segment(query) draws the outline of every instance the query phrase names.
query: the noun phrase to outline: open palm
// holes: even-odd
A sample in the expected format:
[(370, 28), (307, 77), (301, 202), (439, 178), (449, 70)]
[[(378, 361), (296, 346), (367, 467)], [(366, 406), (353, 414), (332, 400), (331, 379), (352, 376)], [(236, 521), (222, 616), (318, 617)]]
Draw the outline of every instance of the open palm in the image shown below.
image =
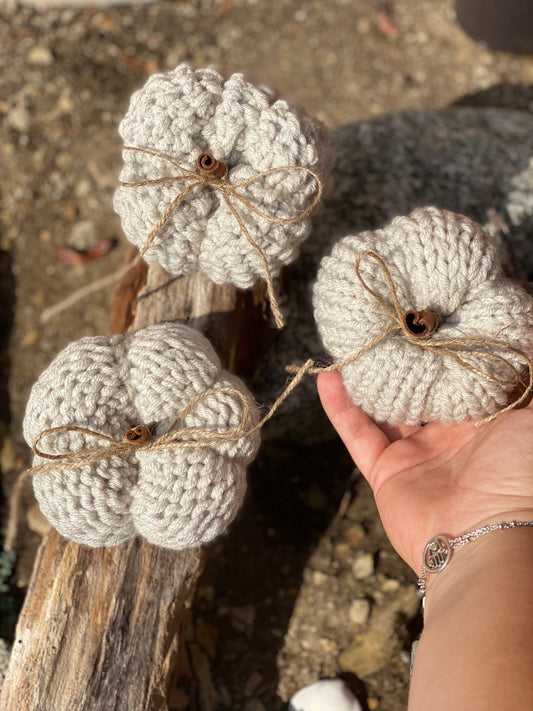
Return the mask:
[(398, 552), (415, 571), (419, 570), (423, 549), (428, 540), (436, 534), (443, 533), (452, 537), (473, 529), (482, 523), (499, 522), (516, 518), (533, 518), (533, 407), (509, 412), (479, 428), (470, 422), (447, 426), (435, 421), (423, 427), (402, 426), (394, 428), (376, 425), (346, 394), (340, 373), (329, 372), (318, 375), (318, 388), (323, 407), (359, 468), (372, 487), (381, 518), (390, 540)]

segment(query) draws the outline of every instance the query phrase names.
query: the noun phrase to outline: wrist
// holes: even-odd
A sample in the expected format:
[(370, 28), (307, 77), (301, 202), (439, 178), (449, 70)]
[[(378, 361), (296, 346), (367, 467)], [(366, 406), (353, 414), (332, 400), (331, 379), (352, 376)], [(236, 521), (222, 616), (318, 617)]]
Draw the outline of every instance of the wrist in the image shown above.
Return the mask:
[[(433, 710), (484, 711), (488, 708), (497, 708), (506, 711), (523, 708), (533, 708), (533, 677), (530, 673), (533, 659), (533, 527), (521, 527), (491, 532), (457, 549), (448, 566), (440, 572), (431, 576), (424, 613), (424, 627), (416, 653), (411, 686), (409, 711), (424, 711), (427, 707), (427, 699), (431, 697)], [(514, 520), (533, 520), (532, 512), (522, 515), (515, 511), (509, 516), (488, 519), (479, 523), (486, 524)]]
[[(489, 526), (519, 522), (533, 522), (533, 510), (524, 510), (489, 517), (479, 522), (467, 531), (463, 531), (450, 541), (459, 541), (451, 552), (448, 563), (443, 570), (426, 576), (425, 580), (426, 594), (424, 602), (426, 622), (433, 608), (440, 604), (445, 604), (470, 591), (481, 589), (495, 578), (512, 579), (514, 586), (519, 578), (523, 567), (529, 566), (527, 573), (533, 570), (533, 525), (490, 530)], [(473, 540), (468, 540), (466, 535), (479, 531), (481, 535)]]

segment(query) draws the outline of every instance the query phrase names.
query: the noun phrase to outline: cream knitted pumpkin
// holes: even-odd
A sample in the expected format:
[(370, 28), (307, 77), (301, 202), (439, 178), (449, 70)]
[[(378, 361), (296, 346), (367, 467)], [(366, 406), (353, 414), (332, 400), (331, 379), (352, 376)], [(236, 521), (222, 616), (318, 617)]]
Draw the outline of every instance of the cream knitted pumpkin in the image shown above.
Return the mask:
[[(130, 106), (120, 126), (120, 133), (125, 145), (158, 153), (162, 158), (135, 151), (124, 150), (124, 165), (120, 177), (122, 182), (135, 183), (183, 173), (164, 158), (194, 172), (199, 155), (207, 152), (227, 166), (227, 183), (233, 185), (270, 169), (296, 165), (312, 169), (324, 180), (331, 160), (321, 125), (275, 97), (269, 90), (255, 87), (239, 73), (226, 80), (212, 68), (194, 70), (184, 63), (171, 72), (153, 75), (143, 87), (133, 95)], [(200, 187), (188, 194), (162, 227), (143, 257), (149, 262), (157, 262), (172, 274), (181, 275), (202, 271), (217, 283), (231, 283), (240, 288), (249, 288), (259, 279), (265, 279), (265, 267), (260, 255), (245, 238), (241, 227), (220, 193), (207, 187)], [(317, 193), (317, 182), (307, 171), (280, 171), (253, 180), (238, 190), (253, 207), (275, 218), (290, 218), (302, 213)], [(191, 183), (191, 179), (180, 182), (164, 182), (132, 188), (120, 186), (115, 193), (114, 204), (128, 239), (142, 249), (151, 231), (168, 206)], [(236, 198), (233, 203), (256, 244), (263, 252), (273, 277), (297, 256), (299, 246), (310, 230), (310, 218), (290, 223), (274, 223), (260, 217)]]
[[(438, 326), (426, 341), (431, 346), (441, 339), (496, 339), (522, 351), (530, 357), (533, 353), (533, 299), (519, 286), (502, 274), (496, 247), (480, 226), (463, 216), (430, 207), (415, 210), (409, 217), (397, 217), (386, 228), (342, 239), (322, 262), (314, 290), (315, 317), (325, 348), (339, 361), (349, 359), (395, 324), (394, 319), (365, 288), (355, 272), (356, 257), (368, 250), (382, 258), (389, 272), (403, 311), (433, 312)], [(486, 344), (449, 346), (464, 362), (498, 381), (493, 382), (462, 365), (444, 349), (423, 348), (423, 342), (408, 340), (402, 330), (396, 329), (341, 370), (347, 391), (351, 398), (376, 420), (382, 422), (416, 424), (433, 420), (455, 422), (470, 418), (480, 419), (503, 408), (509, 401), (512, 371), (500, 361), (471, 355), (472, 351), (496, 353), (518, 369), (524, 368), (524, 359), (511, 352)], [(383, 270), (375, 259), (365, 258), (360, 263), (360, 272), (364, 281), (390, 309), (394, 309), (392, 295)]]
[[(222, 533), (235, 516), (242, 502), (246, 486), (246, 466), (253, 459), (259, 444), (259, 434), (255, 433), (237, 440), (205, 447), (132, 452), (73, 467), (66, 467), (35, 474), (33, 478), (35, 492), (43, 513), (63, 536), (94, 547), (115, 545), (140, 534), (151, 543), (173, 549), (187, 548), (203, 543)], [(197, 395), (214, 388), (232, 387), (241, 391), (251, 407), (250, 428), (258, 422), (258, 414), (249, 394), (238, 378), (221, 369), (220, 362), (208, 341), (196, 331), (174, 323), (161, 323), (125, 336), (84, 338), (70, 345), (59, 354), (33, 387), (25, 414), (24, 435), (30, 445), (43, 430), (63, 425), (81, 426), (123, 440), (126, 431), (140, 424), (146, 425), (155, 439), (167, 432), (178, 416)], [(196, 404), (178, 425), (178, 429), (193, 427), (218, 432), (226, 432), (238, 426), (243, 416), (243, 403), (232, 391), (212, 393)], [(49, 454), (73, 452), (107, 444), (91, 436), (76, 431), (48, 434), (38, 446)], [(48, 461), (36, 455), (34, 466)]]

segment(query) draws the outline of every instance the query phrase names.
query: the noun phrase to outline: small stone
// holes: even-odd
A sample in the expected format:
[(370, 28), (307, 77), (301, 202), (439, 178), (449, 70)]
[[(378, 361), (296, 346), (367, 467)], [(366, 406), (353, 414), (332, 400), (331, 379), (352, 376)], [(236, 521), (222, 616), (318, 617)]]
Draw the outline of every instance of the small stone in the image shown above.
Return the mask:
[(25, 104), (20, 103), (9, 111), (7, 118), (9, 124), (13, 129), (22, 134), (28, 133), (31, 123), (31, 115), (24, 105)]
[(245, 696), (250, 697), (254, 695), (263, 680), (262, 675), (258, 672), (254, 672), (247, 681), (244, 686), (243, 691)]
[(232, 625), (237, 629), (241, 631), (250, 631), (253, 627), (255, 619), (255, 607), (252, 605), (247, 605), (240, 607), (231, 608), (231, 617)]
[(361, 553), (354, 562), (352, 568), (353, 573), (356, 580), (362, 580), (370, 577), (374, 571), (374, 559), (372, 553)]
[(353, 557), (353, 551), (350, 545), (347, 543), (336, 543), (333, 550), (334, 556), (339, 562), (343, 562), (348, 559)]
[(312, 580), (313, 584), (317, 585), (321, 585), (325, 583), (328, 577), (327, 575), (320, 571), (313, 571), (312, 578)]
[(368, 708), (372, 711), (376, 711), (379, 707), (379, 701), (380, 700), (375, 697), (368, 697), (367, 702)]
[(81, 220), (73, 226), (70, 234), (67, 239), (67, 243), (69, 246), (81, 251), (87, 251), (93, 247), (97, 240), (97, 230), (95, 222), (91, 220)]
[(324, 679), (305, 686), (293, 695), (289, 702), (288, 711), (362, 711), (361, 706), (355, 697), (343, 681), (339, 679)]
[(338, 647), (337, 643), (335, 641), (325, 637), (318, 637), (318, 643), (323, 653), (331, 655), (336, 652)]
[(54, 61), (54, 57), (52, 53), (49, 48), (41, 45), (35, 45), (29, 52), (27, 56), (27, 60), (29, 64), (40, 66), (50, 66)]
[(324, 509), (327, 504), (327, 498), (324, 492), (314, 483), (304, 494), (304, 501), (306, 506), (311, 509), (316, 510)]
[(367, 17), (361, 17), (357, 22), (357, 32), (360, 34), (369, 34), (371, 27), (371, 20)]
[(71, 154), (66, 152), (62, 152), (57, 154), (54, 161), (56, 166), (63, 170), (70, 167), (72, 164), (73, 159)]
[(361, 625), (366, 623), (369, 617), (370, 613), (370, 604), (368, 600), (364, 599), (355, 599), (351, 604), (349, 610), (349, 616), (351, 621), (355, 624)]
[(39, 334), (37, 330), (33, 329), (28, 329), (25, 334), (22, 340), (21, 345), (22, 348), (28, 348), (33, 346), (37, 342), (39, 338)]
[(401, 586), (400, 582), (395, 579), (385, 579), (381, 585), (381, 590), (386, 593), (397, 592)]
[(72, 113), (75, 107), (75, 106), (70, 89), (64, 89), (61, 93), (57, 102), (57, 109), (59, 113), (68, 114)]
[(244, 708), (244, 711), (266, 711), (264, 704), (258, 699), (250, 699), (246, 704)]
[(344, 532), (344, 537), (347, 541), (352, 547), (357, 547), (363, 540), (365, 536), (365, 531), (362, 525), (355, 523), (348, 526)]

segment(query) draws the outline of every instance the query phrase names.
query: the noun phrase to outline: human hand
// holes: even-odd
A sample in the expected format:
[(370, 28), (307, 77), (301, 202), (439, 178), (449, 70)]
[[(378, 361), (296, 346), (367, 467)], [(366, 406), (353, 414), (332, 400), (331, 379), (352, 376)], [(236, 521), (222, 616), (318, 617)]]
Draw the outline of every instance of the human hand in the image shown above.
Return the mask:
[(424, 546), (430, 538), (441, 533), (454, 537), (488, 523), (515, 519), (533, 520), (533, 406), (509, 412), (480, 427), (471, 422), (449, 425), (433, 422), (424, 427), (376, 425), (346, 394), (340, 373), (333, 371), (318, 375), (318, 390), (325, 411), (362, 473), (371, 485), (384, 527), (395, 549), (415, 571), (419, 572)]

